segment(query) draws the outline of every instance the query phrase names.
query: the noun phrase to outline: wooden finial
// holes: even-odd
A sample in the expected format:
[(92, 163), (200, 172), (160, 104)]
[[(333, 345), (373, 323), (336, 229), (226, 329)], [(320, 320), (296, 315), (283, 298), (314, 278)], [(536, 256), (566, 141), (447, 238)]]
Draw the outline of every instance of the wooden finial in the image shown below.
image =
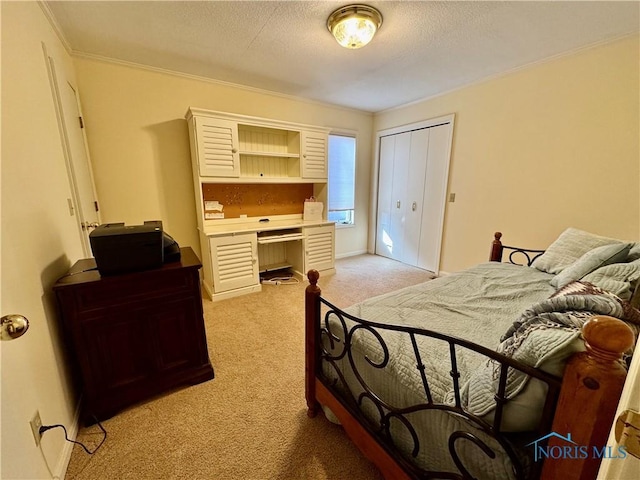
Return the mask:
[(595, 316), (586, 322), (582, 330), (588, 352), (593, 355), (605, 360), (614, 361), (618, 359), (634, 344), (635, 338), (634, 334), (630, 327), (622, 321), (616, 318), (608, 316)]
[(307, 276), (309, 282), (312, 286), (316, 286), (319, 278), (319, 272), (313, 269), (308, 271)]
[(502, 232), (494, 232), (494, 239), (492, 242), (489, 260), (495, 262), (502, 262), (502, 254), (503, 248), (502, 244), (500, 240), (502, 236)]

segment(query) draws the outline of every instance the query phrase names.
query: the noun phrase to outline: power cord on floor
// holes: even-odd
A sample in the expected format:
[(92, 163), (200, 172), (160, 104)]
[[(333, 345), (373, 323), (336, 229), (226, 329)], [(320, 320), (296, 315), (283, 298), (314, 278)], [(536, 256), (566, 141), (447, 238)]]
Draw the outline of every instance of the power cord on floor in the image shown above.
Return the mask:
[(272, 277), (274, 278), (265, 279), (261, 279), (261, 283), (263, 284), (280, 285), (295, 284), (300, 283), (298, 279), (294, 277)]
[(107, 436), (107, 432), (106, 431), (99, 421), (96, 420), (99, 427), (102, 431), (104, 435), (103, 439), (101, 441), (95, 449), (91, 451), (82, 443), (68, 438), (68, 433), (65, 426), (61, 424), (49, 425), (44, 426), (40, 426), (39, 431), (41, 436), (47, 431), (54, 428), (62, 428), (65, 436), (65, 440), (72, 443), (80, 445), (89, 455), (93, 455), (102, 445), (105, 441)]

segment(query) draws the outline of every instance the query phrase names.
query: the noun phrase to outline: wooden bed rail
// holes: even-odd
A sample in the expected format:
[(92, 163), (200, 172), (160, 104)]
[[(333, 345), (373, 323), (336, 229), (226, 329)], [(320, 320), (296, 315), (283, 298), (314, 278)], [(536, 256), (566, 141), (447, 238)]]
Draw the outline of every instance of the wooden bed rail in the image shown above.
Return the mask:
[(586, 322), (582, 330), (587, 351), (574, 355), (568, 363), (564, 373), (562, 387), (546, 452), (552, 454), (545, 460), (541, 480), (588, 480), (595, 479), (603, 455), (609, 457), (617, 454), (615, 447), (606, 444), (626, 377), (626, 370), (620, 361), (624, 352), (634, 344), (634, 333), (625, 323), (615, 318), (604, 316), (596, 316)]
[(317, 284), (319, 277), (319, 272), (316, 270), (310, 270), (306, 276), (310, 282), (305, 291), (305, 396), (308, 410), (307, 415), (312, 418), (316, 416), (320, 407), (316, 397), (316, 381), (315, 377), (319, 360), (320, 331), (319, 325), (315, 325), (320, 317), (320, 300), (321, 290)]
[(306, 414), (311, 418), (316, 417), (320, 410), (320, 403), (328, 407), (338, 419), (350, 439), (366, 458), (374, 464), (387, 480), (410, 480), (414, 477), (406, 471), (411, 468), (401, 459), (397, 458), (370, 436), (369, 432), (364, 428), (317, 378), (316, 374), (320, 361), (320, 349), (321, 341), (320, 334), (321, 290), (317, 284), (320, 273), (316, 270), (310, 270), (307, 275), (309, 282), (305, 292), (305, 396), (308, 409)]

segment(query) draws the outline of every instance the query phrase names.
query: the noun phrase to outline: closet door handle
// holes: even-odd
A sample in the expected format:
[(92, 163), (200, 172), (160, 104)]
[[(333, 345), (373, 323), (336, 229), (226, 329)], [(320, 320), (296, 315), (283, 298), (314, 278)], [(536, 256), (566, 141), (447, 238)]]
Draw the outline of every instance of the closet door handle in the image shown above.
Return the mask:
[(417, 203), (415, 202), (413, 202), (412, 205), (412, 211), (416, 211), (417, 207)]
[(396, 208), (399, 209), (401, 205), (401, 201), (399, 200), (397, 200), (396, 204)]

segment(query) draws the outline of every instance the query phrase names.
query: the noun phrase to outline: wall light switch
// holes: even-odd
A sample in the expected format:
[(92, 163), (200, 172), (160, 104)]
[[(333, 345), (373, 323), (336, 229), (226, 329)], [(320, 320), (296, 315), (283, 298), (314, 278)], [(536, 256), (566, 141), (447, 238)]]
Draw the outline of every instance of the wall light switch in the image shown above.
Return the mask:
[(456, 194), (454, 193), (450, 193), (449, 196), (449, 202), (451, 203), (455, 202), (455, 200)]

